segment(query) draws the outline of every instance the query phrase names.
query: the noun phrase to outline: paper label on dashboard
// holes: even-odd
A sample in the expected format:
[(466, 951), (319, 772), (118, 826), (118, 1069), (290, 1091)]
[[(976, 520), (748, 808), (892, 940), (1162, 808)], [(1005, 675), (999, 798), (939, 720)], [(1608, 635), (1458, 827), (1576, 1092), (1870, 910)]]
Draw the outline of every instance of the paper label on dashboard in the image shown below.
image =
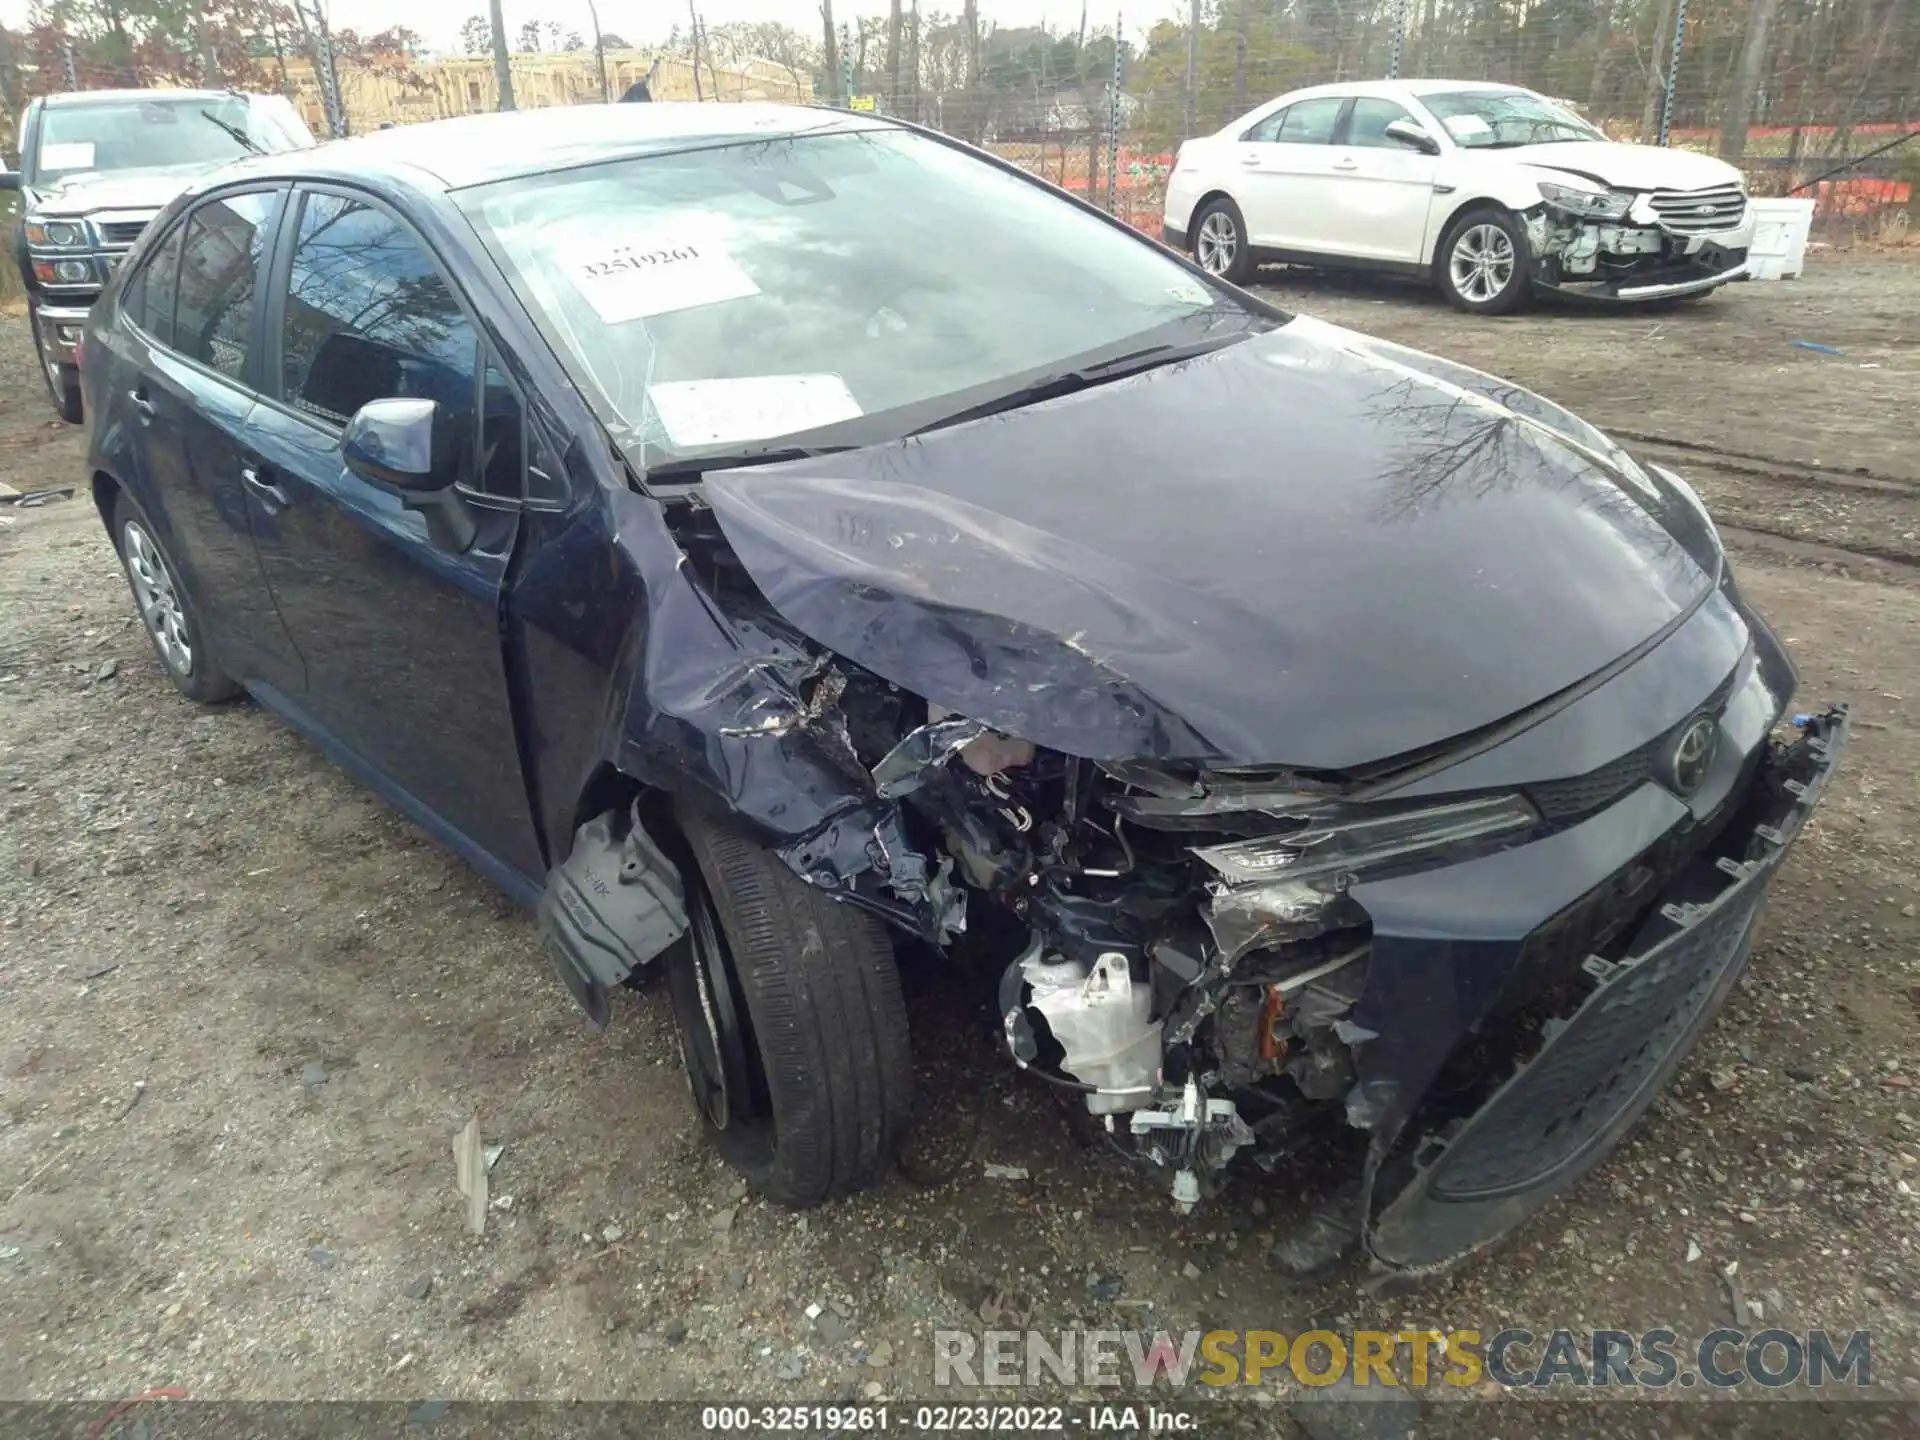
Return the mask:
[(94, 166), (95, 146), (94, 142), (51, 142), (41, 145), (39, 165), (42, 170), (57, 171), (86, 170)]
[(771, 438), (858, 417), (864, 412), (843, 379), (835, 373), (764, 376), (654, 383), (647, 392), (653, 409), (672, 444), (683, 449)]
[(1462, 139), (1481, 136), (1490, 133), (1493, 127), (1480, 116), (1472, 114), (1464, 114), (1444, 118), (1443, 122), (1448, 130), (1454, 137)]
[(716, 225), (683, 224), (610, 239), (601, 237), (569, 248), (558, 257), (561, 270), (604, 322), (612, 324), (759, 295), (758, 286), (726, 249), (722, 229)]

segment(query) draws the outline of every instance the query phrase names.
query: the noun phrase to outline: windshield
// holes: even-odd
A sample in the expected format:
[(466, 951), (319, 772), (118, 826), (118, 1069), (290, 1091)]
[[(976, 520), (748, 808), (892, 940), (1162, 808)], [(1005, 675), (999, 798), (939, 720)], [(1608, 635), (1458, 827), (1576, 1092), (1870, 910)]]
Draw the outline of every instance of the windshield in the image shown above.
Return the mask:
[(1176, 346), (1247, 325), (1252, 313), (1165, 255), (1028, 182), (937, 141), (902, 131), (879, 129), (760, 140), (491, 184), (464, 195), (463, 204), (604, 421), (640, 463), (831, 428), (835, 439), (864, 444), (899, 435), (1040, 375), (1154, 345)]
[(1456, 144), (1464, 148), (1498, 149), (1557, 142), (1606, 140), (1604, 134), (1568, 109), (1541, 96), (1527, 92), (1501, 91), (1466, 91), (1422, 95), (1421, 100), (1447, 130)]
[(41, 115), (32, 175), (38, 184), (51, 184), (76, 174), (193, 165), (214, 166), (251, 153), (234, 132), (247, 137), (256, 152), (278, 152), (312, 144), (291, 108), (236, 97), (212, 98), (202, 95), (193, 98), (48, 105)]

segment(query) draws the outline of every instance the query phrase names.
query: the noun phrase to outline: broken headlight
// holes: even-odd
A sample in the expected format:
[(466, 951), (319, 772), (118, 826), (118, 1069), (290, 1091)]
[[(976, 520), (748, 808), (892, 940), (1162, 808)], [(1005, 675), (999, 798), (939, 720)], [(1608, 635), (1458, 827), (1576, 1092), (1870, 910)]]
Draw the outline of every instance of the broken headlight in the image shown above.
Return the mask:
[(1528, 801), (1517, 795), (1505, 795), (1382, 814), (1356, 809), (1310, 819), (1301, 828), (1275, 835), (1199, 848), (1193, 853), (1231, 885), (1330, 878), (1531, 825), (1538, 817)]
[(1404, 811), (1331, 810), (1286, 833), (1198, 848), (1192, 852), (1219, 876), (1204, 914), (1224, 960), (1230, 963), (1250, 949), (1309, 938), (1362, 919), (1344, 892), (1365, 872), (1393, 863), (1434, 856), (1456, 846), (1529, 827), (1539, 816), (1520, 795), (1502, 795)]
[(1617, 221), (1626, 218), (1635, 198), (1630, 192), (1581, 188), (1542, 180), (1538, 186), (1541, 196), (1549, 206), (1580, 218)]

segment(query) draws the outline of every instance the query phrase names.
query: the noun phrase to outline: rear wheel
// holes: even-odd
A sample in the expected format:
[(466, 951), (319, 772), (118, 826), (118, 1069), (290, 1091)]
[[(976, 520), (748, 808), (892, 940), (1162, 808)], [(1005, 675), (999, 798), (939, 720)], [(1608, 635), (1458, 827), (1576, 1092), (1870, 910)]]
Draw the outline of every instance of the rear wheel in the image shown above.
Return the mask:
[(1245, 284), (1251, 279), (1254, 267), (1243, 216), (1234, 202), (1227, 197), (1217, 197), (1203, 206), (1194, 218), (1190, 242), (1195, 260), (1206, 271), (1237, 284)]
[(1452, 305), (1466, 312), (1484, 314), (1507, 314), (1521, 308), (1531, 296), (1531, 263), (1524, 231), (1512, 213), (1493, 207), (1481, 207), (1461, 217), (1444, 238), (1436, 259), (1436, 279)]
[(217, 703), (240, 694), (240, 687), (221, 669), (210, 650), (190, 600), (147, 515), (124, 491), (116, 497), (112, 510), (112, 534), (142, 621), (170, 679), (185, 696), (200, 703)]
[(781, 1203), (806, 1208), (877, 1182), (911, 1116), (911, 1066), (899, 974), (888, 937), (876, 919), (805, 883), (781, 861), (725, 819), (695, 809), (681, 818), (694, 863), (685, 875), (690, 932), (667, 957), (669, 986), (690, 1090), (703, 1127), (722, 1155), (757, 1192)]
[(83, 408), (77, 367), (63, 363), (47, 352), (41, 332), (37, 301), (30, 301), (30, 323), (43, 380), (47, 387), (50, 399), (63, 420), (71, 424), (80, 424), (83, 419)]

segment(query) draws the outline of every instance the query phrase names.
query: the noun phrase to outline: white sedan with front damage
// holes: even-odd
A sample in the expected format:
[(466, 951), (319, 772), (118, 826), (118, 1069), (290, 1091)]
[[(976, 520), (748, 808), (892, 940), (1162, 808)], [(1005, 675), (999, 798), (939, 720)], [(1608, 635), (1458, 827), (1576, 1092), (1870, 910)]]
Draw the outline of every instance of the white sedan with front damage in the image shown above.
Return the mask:
[(1615, 142), (1560, 103), (1519, 87), (1480, 82), (1419, 80), (1325, 85), (1288, 93), (1181, 147), (1165, 196), (1165, 238), (1215, 274), (1244, 284), (1264, 262), (1392, 271), (1430, 279), (1463, 311), (1507, 314), (1541, 291), (1617, 304), (1698, 296), (1746, 275), (1753, 222), (1742, 175), (1724, 161), (1688, 151)]

